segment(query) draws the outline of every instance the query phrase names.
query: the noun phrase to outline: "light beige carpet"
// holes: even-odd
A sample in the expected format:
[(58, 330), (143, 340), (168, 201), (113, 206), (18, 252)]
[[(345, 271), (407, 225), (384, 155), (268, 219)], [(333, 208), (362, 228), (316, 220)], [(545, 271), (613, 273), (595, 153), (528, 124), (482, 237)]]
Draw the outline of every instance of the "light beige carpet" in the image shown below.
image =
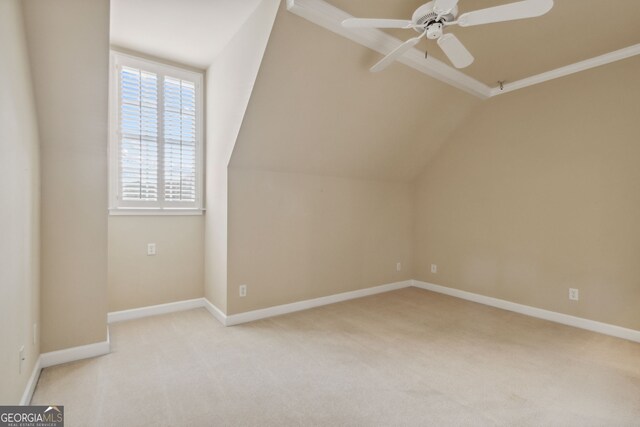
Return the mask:
[(601, 335), (484, 306), (414, 288), (406, 289), (238, 326), (224, 328), (203, 309), (154, 317), (111, 325), (112, 354), (43, 370), (32, 404), (64, 404), (68, 426), (162, 426), (288, 426), (292, 425), (361, 426), (471, 425), (540, 426), (640, 426), (640, 344)]

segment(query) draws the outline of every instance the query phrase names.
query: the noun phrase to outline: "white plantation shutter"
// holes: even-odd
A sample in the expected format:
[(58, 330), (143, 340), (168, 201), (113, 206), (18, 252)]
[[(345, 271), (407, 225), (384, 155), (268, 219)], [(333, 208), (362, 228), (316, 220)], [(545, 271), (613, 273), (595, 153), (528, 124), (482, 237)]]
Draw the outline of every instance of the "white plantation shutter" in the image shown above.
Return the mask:
[(201, 203), (201, 110), (200, 86), (203, 75), (114, 53), (116, 73), (111, 83), (115, 86), (112, 98), (112, 125), (117, 129), (112, 140), (112, 172), (113, 176), (111, 210), (139, 209), (152, 210), (201, 209)]
[(122, 67), (120, 72), (121, 90), (120, 123), (121, 134), (120, 141), (120, 196), (123, 201), (158, 201), (158, 112), (157, 75), (128, 67)]
[(169, 77), (165, 77), (164, 82), (164, 192), (166, 201), (183, 201), (194, 202), (196, 198), (196, 122), (195, 83)]

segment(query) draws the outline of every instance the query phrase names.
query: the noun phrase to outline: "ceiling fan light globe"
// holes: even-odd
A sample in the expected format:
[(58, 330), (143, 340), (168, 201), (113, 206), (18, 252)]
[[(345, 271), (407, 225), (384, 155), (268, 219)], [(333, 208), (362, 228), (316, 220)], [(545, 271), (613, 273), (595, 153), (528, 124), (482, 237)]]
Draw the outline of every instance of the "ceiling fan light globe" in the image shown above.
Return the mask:
[(440, 23), (435, 23), (427, 27), (426, 34), (427, 38), (433, 40), (437, 39), (441, 37), (443, 33), (443, 25)]

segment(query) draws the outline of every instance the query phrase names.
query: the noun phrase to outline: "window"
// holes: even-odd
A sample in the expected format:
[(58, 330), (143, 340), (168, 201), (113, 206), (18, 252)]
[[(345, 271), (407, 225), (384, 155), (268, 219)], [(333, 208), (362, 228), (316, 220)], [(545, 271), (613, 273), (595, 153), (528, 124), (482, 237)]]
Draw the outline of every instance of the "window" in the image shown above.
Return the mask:
[(115, 214), (196, 214), (202, 212), (202, 74), (145, 60), (112, 51), (110, 109), (110, 213)]

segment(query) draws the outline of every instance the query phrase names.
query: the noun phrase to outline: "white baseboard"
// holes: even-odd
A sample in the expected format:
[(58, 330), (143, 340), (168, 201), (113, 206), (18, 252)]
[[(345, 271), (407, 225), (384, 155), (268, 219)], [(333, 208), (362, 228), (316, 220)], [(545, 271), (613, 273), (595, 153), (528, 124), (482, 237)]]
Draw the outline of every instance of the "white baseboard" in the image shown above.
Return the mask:
[(372, 287), (333, 295), (291, 303), (232, 315), (226, 315), (225, 326), (231, 326), (266, 318), (290, 313), (330, 304), (395, 290), (411, 286), (412, 280), (399, 282)]
[(41, 357), (39, 356), (36, 361), (33, 368), (32, 373), (26, 385), (25, 390), (20, 401), (19, 405), (26, 406), (30, 404), (36, 386), (39, 378), (42, 367), (41, 364)]
[(225, 326), (227, 316), (207, 299), (203, 297), (195, 299), (180, 301), (164, 304), (144, 307), (108, 313), (108, 323), (111, 324), (117, 322), (136, 319), (175, 312), (183, 311), (203, 307), (208, 311), (221, 323)]
[(640, 331), (569, 315), (520, 304), (504, 300), (447, 287), (419, 281), (413, 280), (412, 285), (419, 288), (439, 293), (486, 305), (558, 323), (637, 342), (640, 342)]
[(203, 301), (205, 309), (217, 319), (222, 325), (227, 326), (227, 317), (225, 313), (217, 307), (211, 303), (208, 299), (204, 298), (203, 297)]
[(108, 313), (108, 324), (123, 321), (203, 307), (221, 323), (225, 326), (232, 326), (257, 320), (339, 302), (363, 297), (408, 287), (412, 284), (411, 280), (382, 285), (328, 296), (281, 305), (261, 309), (228, 316), (206, 298), (201, 298), (139, 308)]
[(113, 312), (108, 313), (108, 322), (109, 324), (117, 322), (135, 319), (157, 315), (187, 310), (202, 307), (204, 307), (203, 298), (197, 298), (195, 299), (187, 300), (151, 306), (137, 308)]
[(41, 368), (45, 368), (61, 364), (108, 354), (110, 351), (110, 338), (108, 328), (106, 341), (55, 351), (41, 354), (40, 357), (40, 364)]
[(33, 395), (41, 373), (42, 369), (61, 364), (103, 355), (110, 353), (110, 337), (108, 327), (107, 329), (107, 340), (102, 342), (86, 345), (40, 354), (35, 363), (30, 377), (27, 383), (21, 399), (19, 405), (24, 406), (30, 405)]
[[(338, 294), (255, 310), (237, 314), (227, 315), (205, 298), (201, 298), (123, 311), (108, 313), (108, 323), (203, 307), (224, 326), (231, 326), (335, 303), (413, 286), (423, 289), (506, 310), (571, 326), (636, 342), (640, 342), (640, 331), (560, 313), (529, 306), (456, 289), (416, 280), (407, 280)], [(46, 364), (53, 353), (42, 354), (42, 367), (51, 366)], [(85, 357), (75, 358), (68, 360), (62, 357), (65, 361), (52, 364), (64, 363), (73, 360), (78, 360)], [(75, 351), (88, 346), (84, 346), (73, 349), (63, 350), (60, 352)], [(100, 354), (107, 354), (108, 350)], [(103, 344), (99, 343), (92, 346)]]

